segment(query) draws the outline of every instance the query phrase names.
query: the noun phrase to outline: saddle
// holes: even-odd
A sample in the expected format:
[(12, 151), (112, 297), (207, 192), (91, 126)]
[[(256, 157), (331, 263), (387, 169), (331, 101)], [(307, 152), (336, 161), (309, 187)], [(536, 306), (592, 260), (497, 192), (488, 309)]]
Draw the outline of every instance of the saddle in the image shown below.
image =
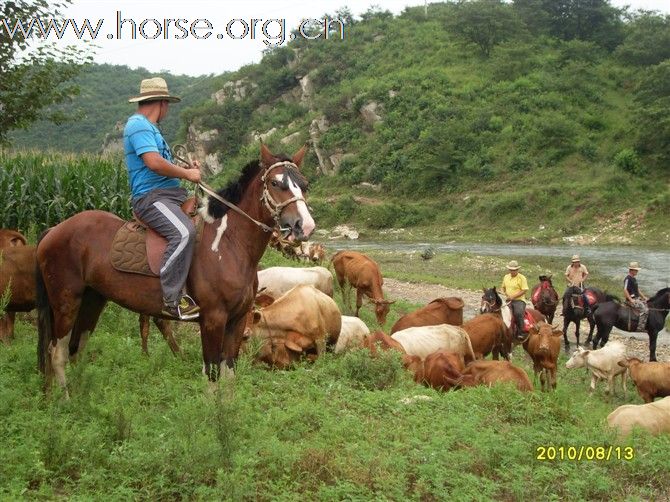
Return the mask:
[[(530, 312), (526, 310), (524, 313), (524, 322), (522, 332), (527, 333), (529, 332), (531, 328), (535, 325), (535, 320)], [(512, 316), (511, 323), (511, 329), (514, 330), (516, 326), (516, 320), (514, 316)]]
[[(113, 240), (110, 252), (110, 259), (113, 267), (120, 272), (134, 273), (159, 278), (161, 262), (167, 246), (167, 239), (150, 228), (135, 215), (135, 219), (127, 222), (118, 230)], [(195, 221), (199, 238), (202, 227), (196, 219), (197, 211), (197, 200), (193, 197), (188, 199), (182, 204), (181, 209)]]
[[(585, 305), (584, 306), (583, 295), (581, 294), (571, 294), (571, 305), (573, 309), (584, 309)], [(593, 307), (597, 303), (597, 299), (594, 293), (587, 289), (584, 293), (587, 299), (589, 307)]]

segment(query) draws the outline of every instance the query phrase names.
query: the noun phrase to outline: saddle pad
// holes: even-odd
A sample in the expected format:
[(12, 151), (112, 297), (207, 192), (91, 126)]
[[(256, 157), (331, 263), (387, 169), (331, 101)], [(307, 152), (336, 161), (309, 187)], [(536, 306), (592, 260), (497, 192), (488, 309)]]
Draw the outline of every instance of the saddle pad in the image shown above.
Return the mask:
[(112, 264), (115, 269), (123, 272), (134, 273), (155, 277), (159, 275), (157, 272), (152, 271), (147, 258), (146, 245), (146, 239), (147, 233), (146, 228), (140, 225), (136, 222), (127, 222), (118, 230), (114, 238), (110, 252), (110, 259)]

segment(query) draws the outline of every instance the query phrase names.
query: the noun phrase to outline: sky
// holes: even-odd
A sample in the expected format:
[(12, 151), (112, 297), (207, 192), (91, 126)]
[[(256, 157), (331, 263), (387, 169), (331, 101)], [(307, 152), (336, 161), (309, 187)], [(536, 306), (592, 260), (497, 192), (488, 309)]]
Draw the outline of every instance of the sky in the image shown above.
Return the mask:
[[(395, 14), (402, 12), (406, 6), (424, 6), (425, 0), (304, 0), (289, 1), (267, 0), (75, 0), (63, 13), (63, 19), (73, 19), (80, 26), (87, 18), (93, 27), (99, 26), (94, 59), (98, 63), (123, 64), (132, 68), (143, 67), (151, 71), (167, 70), (174, 74), (185, 74), (195, 76), (233, 71), (244, 65), (261, 61), (262, 51), (270, 44), (277, 44), (287, 37), (305, 18), (320, 19), (326, 13), (332, 14), (338, 9), (347, 5), (356, 17), (374, 5), (379, 5)], [(630, 5), (632, 9), (658, 10), (670, 14), (670, 0), (611, 0), (611, 4), (619, 7)], [(71, 26), (59, 44), (78, 43)], [(119, 20), (123, 21), (119, 30)]]

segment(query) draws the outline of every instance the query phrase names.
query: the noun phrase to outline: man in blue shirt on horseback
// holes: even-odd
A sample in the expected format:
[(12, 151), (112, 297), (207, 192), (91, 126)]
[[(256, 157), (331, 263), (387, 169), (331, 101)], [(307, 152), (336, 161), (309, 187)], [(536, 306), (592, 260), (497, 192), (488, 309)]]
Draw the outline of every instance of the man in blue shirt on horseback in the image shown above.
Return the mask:
[(638, 323), (638, 327), (643, 327), (646, 325), (646, 321), (648, 314), (647, 298), (639, 289), (636, 277), (640, 269), (638, 262), (631, 262), (629, 265), (629, 272), (624, 281), (624, 293), (626, 301), (639, 315)]
[(129, 118), (124, 130), (124, 147), (131, 191), (131, 207), (141, 221), (167, 239), (168, 243), (161, 265), (160, 276), (164, 305), (162, 314), (175, 319), (190, 320), (198, 317), (199, 308), (191, 298), (183, 292), (191, 262), (196, 232), (191, 219), (180, 209), (187, 197), (187, 191), (180, 187), (180, 178), (196, 183), (201, 181), (198, 161), (189, 169), (174, 164), (171, 152), (160, 131), (156, 126), (168, 113), (169, 104), (181, 101), (179, 97), (170, 95), (166, 82), (161, 78), (142, 79), (139, 95), (131, 98), (129, 102), (138, 104), (137, 112)]

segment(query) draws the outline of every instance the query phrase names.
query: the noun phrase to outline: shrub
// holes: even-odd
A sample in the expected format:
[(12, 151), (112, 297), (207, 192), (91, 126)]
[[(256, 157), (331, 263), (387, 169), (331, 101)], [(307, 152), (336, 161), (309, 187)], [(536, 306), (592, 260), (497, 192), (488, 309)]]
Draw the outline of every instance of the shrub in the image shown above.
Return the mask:
[(620, 150), (615, 156), (614, 161), (615, 166), (624, 171), (637, 176), (643, 175), (646, 171), (642, 165), (635, 150), (628, 148)]

